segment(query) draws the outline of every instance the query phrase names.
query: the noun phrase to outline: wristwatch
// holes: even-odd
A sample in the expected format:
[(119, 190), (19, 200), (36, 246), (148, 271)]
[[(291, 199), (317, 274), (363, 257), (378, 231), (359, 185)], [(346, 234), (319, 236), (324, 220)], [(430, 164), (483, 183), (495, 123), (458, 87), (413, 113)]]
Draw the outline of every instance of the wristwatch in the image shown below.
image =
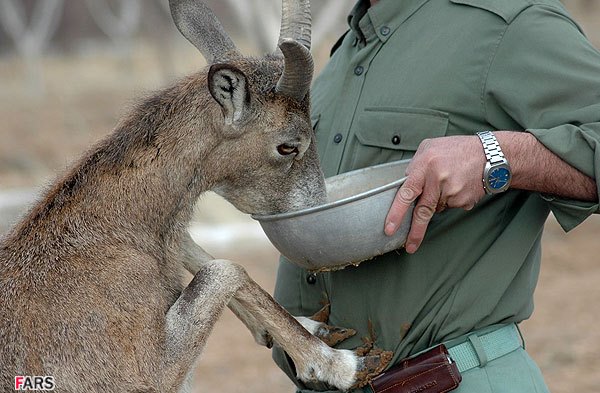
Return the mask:
[(491, 131), (476, 132), (483, 145), (483, 149), (487, 160), (483, 173), (483, 185), (484, 189), (487, 194), (496, 194), (506, 191), (509, 187), (512, 176), (511, 170), (508, 162), (505, 157), (495, 136)]

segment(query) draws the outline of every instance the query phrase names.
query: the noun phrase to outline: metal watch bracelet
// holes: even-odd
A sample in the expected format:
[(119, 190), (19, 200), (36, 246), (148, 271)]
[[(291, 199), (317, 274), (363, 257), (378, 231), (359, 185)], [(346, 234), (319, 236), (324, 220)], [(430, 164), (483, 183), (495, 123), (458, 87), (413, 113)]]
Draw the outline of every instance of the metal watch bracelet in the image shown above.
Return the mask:
[(486, 156), (487, 161), (492, 165), (502, 163), (507, 161), (501, 149), (499, 144), (492, 131), (482, 131), (477, 133), (483, 145), (484, 152)]

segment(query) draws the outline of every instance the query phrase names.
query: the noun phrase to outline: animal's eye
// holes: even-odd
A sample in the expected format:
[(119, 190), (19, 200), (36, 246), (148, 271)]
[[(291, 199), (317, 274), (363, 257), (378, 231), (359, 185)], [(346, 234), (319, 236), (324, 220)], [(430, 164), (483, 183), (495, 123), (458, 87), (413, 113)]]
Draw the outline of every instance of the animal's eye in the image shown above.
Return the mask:
[(282, 144), (277, 146), (277, 150), (279, 154), (284, 156), (292, 154), (298, 154), (299, 152), (298, 148), (299, 147), (286, 144)]

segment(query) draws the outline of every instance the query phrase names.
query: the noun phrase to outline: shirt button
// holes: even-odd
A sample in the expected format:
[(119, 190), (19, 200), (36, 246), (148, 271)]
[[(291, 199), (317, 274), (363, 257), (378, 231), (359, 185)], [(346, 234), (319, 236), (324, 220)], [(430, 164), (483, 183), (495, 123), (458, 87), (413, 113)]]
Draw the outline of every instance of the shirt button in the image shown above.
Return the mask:
[(317, 279), (317, 278), (316, 274), (312, 273), (311, 273), (306, 276), (306, 282), (311, 285), (314, 285), (316, 283)]
[(361, 66), (356, 66), (354, 70), (354, 72), (356, 75), (360, 75), (364, 72), (364, 68)]
[(395, 146), (396, 145), (400, 144), (401, 140), (400, 136), (396, 135), (395, 134), (392, 138), (392, 142)]
[(335, 143), (339, 143), (341, 142), (343, 138), (342, 134), (339, 133), (334, 136), (334, 141)]
[(391, 29), (387, 26), (383, 26), (380, 28), (380, 32), (383, 36), (387, 36), (391, 31)]

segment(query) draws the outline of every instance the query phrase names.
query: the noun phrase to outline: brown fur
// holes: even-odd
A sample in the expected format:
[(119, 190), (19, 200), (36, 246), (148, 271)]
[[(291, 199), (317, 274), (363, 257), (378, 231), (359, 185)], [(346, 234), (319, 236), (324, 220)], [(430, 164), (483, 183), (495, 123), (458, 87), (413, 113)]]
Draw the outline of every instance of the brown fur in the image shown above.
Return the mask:
[[(306, 109), (265, 91), (275, 84), (281, 67), (279, 62), (272, 60), (259, 72), (253, 70), (255, 60), (245, 60), (236, 66), (252, 70), (247, 75), (255, 89), (252, 93), (261, 96), (253, 105), (270, 106), (267, 114), (255, 113), (256, 121), (272, 126), (253, 130), (237, 139), (224, 139), (219, 135), (220, 109), (208, 93), (204, 71), (146, 99), (118, 125), (115, 131), (86, 154), (52, 185), (40, 200), (0, 243), (0, 391), (12, 390), (15, 375), (56, 375), (59, 389), (68, 380), (77, 380), (82, 391), (98, 389), (85, 386), (86, 379), (98, 384), (130, 380), (131, 386), (156, 386), (156, 377), (160, 374), (157, 353), (164, 351), (162, 334), (165, 315), (182, 291), (181, 238), (185, 233), (194, 202), (201, 193), (224, 181), (231, 182), (238, 174), (249, 177), (248, 171), (260, 169), (261, 146), (282, 124), (282, 113), (296, 113), (306, 119)], [(102, 369), (101, 375), (82, 376), (84, 372), (92, 373), (100, 365)]]

